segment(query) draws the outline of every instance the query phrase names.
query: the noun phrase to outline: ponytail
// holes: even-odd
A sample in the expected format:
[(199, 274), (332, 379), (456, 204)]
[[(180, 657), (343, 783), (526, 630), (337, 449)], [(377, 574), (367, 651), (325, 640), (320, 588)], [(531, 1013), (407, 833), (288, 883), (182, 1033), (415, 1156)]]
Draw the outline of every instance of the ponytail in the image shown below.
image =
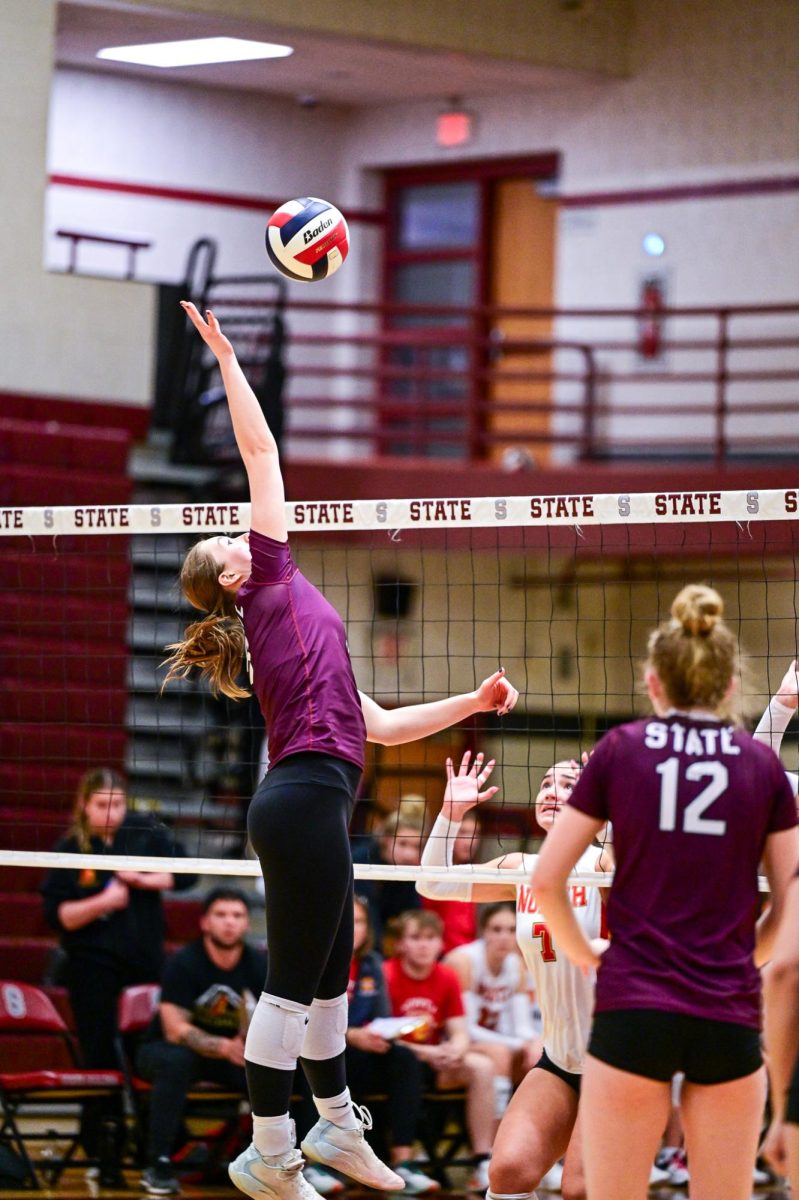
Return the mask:
[(720, 594), (706, 585), (688, 585), (676, 596), (671, 607), (671, 619), (652, 633), (648, 646), (649, 658), (648, 663), (656, 672), (670, 701), (678, 708), (704, 707), (712, 709), (722, 715), (728, 715), (726, 703), (731, 681), (740, 672), (740, 656), (737, 638), (723, 620), (724, 605)]
[(201, 541), (193, 546), (186, 555), (180, 574), (180, 589), (192, 605), (208, 615), (186, 627), (183, 640), (165, 647), (171, 654), (164, 662), (169, 668), (161, 690), (174, 678), (185, 679), (195, 667), (199, 669), (202, 678), (207, 682), (214, 697), (223, 694), (234, 700), (246, 698), (250, 693), (236, 682), (240, 672), (245, 651), (245, 637), (242, 624), (235, 610), (235, 599), (218, 581), (218, 566)]

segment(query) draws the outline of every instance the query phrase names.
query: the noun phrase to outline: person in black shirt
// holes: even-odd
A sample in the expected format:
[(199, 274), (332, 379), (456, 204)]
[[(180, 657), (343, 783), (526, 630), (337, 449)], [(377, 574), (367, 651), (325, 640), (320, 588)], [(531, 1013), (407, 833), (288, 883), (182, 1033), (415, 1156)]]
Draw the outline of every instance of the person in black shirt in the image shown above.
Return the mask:
[[(191, 888), (197, 877), (167, 873), (55, 868), (48, 873), (42, 886), (46, 919), (59, 934), (66, 957), (64, 972), (84, 1063), (87, 1068), (115, 1068), (116, 1003), (122, 989), (133, 984), (158, 981), (163, 964), (164, 942), (163, 891)], [(124, 855), (173, 857), (185, 854), (168, 829), (148, 815), (128, 812), (124, 780), (110, 768), (90, 770), (80, 781), (71, 830), (54, 846), (56, 851), (72, 853), (108, 853)]]
[[(90, 868), (58, 868), (50, 871), (41, 886), (47, 922), (58, 932), (65, 955), (64, 974), (84, 1065), (89, 1069), (117, 1067), (115, 1047), (117, 1001), (124, 987), (158, 980), (163, 966), (164, 942), (163, 891), (193, 887), (195, 875), (109, 870)], [(125, 782), (110, 768), (101, 767), (87, 772), (80, 780), (71, 829), (55, 845), (55, 851), (71, 853), (108, 853), (141, 856), (176, 857), (185, 854), (170, 832), (151, 816), (128, 812)], [(100, 1122), (118, 1117), (119, 1140), (124, 1136), (121, 1117), (87, 1101), (82, 1116), (82, 1145), (91, 1156), (99, 1152)]]
[(154, 1084), (150, 1102), (147, 1149), (149, 1164), (142, 1177), (143, 1187), (153, 1195), (166, 1195), (180, 1190), (169, 1160), (182, 1121), (186, 1096), (191, 1084), (198, 1081), (215, 1082), (232, 1091), (247, 1092), (244, 1064), (244, 1044), (249, 1016), (261, 992), (266, 974), (266, 956), (244, 941), (249, 925), (249, 906), (245, 894), (235, 887), (219, 886), (207, 894), (200, 923), (201, 937), (172, 955), (164, 970), (159, 1011), (136, 1058), (137, 1071)]

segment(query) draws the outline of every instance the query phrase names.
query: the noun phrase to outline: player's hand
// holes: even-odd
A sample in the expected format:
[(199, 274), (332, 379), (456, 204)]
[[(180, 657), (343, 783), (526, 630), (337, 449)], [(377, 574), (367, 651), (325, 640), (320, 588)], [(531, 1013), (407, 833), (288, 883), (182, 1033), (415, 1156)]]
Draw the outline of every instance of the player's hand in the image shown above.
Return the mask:
[(360, 1050), (373, 1053), (386, 1054), (390, 1048), (391, 1043), (367, 1027), (352, 1028), (347, 1031), (347, 1042)]
[(233, 346), (223, 333), (217, 320), (211, 310), (206, 311), (207, 322), (203, 318), (192, 302), (181, 301), (181, 306), (205, 342), (219, 361), (228, 356), (234, 356)]
[(111, 879), (102, 892), (108, 912), (121, 910), (127, 907), (129, 902), (129, 889), (127, 885), (116, 877)]
[(495, 710), (498, 715), (506, 715), (515, 705), (518, 699), (519, 693), (505, 677), (504, 668), (500, 668), (480, 684), (475, 693), (477, 705), (476, 711), (488, 711)]
[(444, 1042), (435, 1047), (438, 1052), (437, 1057), (437, 1063), (438, 1069), (443, 1071), (455, 1069), (462, 1063), (464, 1055), (457, 1045), (449, 1042)]
[(245, 1040), (240, 1034), (232, 1038), (224, 1039), (224, 1046), (223, 1057), (236, 1066), (243, 1067), (245, 1063), (244, 1054)]
[(132, 871), (118, 871), (115, 877), (129, 887), (140, 888), (147, 888), (148, 881), (142, 872)]
[(794, 660), (781, 681), (776, 697), (785, 707), (796, 709), (799, 705), (799, 674), (797, 670), (797, 660)]
[(476, 754), (471, 764), (471, 751), (467, 750), (463, 756), (456, 775), (451, 757), (446, 760), (447, 785), (444, 796), (442, 811), (451, 821), (461, 821), (466, 813), (477, 804), (486, 801), (495, 795), (499, 789), (496, 785), (481, 790), (493, 771), (496, 762), (493, 758), (484, 765), (484, 756), (482, 752)]

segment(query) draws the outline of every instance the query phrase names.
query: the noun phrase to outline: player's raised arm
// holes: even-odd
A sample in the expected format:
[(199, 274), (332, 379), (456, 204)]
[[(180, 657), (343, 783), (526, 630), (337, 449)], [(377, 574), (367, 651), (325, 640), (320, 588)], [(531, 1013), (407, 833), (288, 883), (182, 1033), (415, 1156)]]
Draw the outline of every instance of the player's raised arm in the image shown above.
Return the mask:
[(192, 302), (181, 302), (183, 309), (217, 360), (226, 394), (236, 442), (247, 472), (251, 503), (251, 528), (276, 540), (285, 541), (287, 536), (285, 517), (285, 494), (276, 441), (268, 425), (260, 405), (238, 362), (232, 344), (224, 334), (214, 314), (208, 309), (205, 321)]

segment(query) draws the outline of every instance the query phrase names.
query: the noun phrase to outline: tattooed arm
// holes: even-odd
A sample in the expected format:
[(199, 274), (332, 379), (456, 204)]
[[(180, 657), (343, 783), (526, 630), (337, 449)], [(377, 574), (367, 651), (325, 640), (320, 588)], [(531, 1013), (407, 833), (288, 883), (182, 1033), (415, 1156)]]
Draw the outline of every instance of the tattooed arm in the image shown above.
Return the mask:
[(239, 1065), (243, 1065), (243, 1038), (239, 1035), (233, 1038), (228, 1038), (212, 1035), (192, 1024), (188, 1011), (176, 1005), (162, 1002), (160, 1006), (160, 1016), (165, 1039), (170, 1043), (184, 1045), (201, 1056), (216, 1059), (227, 1059)]

